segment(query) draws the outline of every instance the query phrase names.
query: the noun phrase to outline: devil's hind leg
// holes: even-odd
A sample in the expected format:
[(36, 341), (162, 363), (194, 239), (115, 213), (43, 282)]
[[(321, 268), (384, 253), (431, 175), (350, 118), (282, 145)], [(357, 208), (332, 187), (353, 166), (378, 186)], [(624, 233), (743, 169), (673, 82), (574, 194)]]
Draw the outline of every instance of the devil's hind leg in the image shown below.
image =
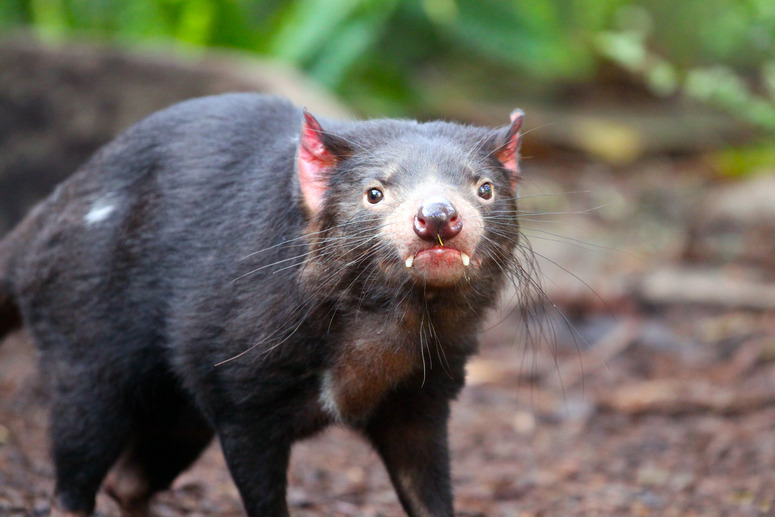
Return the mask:
[(52, 400), (51, 430), (52, 451), (56, 474), (56, 481), (52, 515), (87, 516), (93, 512), (96, 494), (106, 474), (128, 443), (131, 431), (131, 420), (122, 409), (122, 401), (84, 377), (76, 379), (57, 380)]
[(150, 499), (155, 493), (168, 488), (177, 476), (194, 462), (211, 440), (213, 435), (213, 430), (195, 408), (182, 401), (180, 405), (169, 408), (165, 415), (157, 414), (153, 420), (143, 418), (127, 449), (122, 454), (117, 464), (109, 474), (105, 484), (106, 492), (116, 500), (121, 508), (122, 517), (143, 517), (147, 515)]

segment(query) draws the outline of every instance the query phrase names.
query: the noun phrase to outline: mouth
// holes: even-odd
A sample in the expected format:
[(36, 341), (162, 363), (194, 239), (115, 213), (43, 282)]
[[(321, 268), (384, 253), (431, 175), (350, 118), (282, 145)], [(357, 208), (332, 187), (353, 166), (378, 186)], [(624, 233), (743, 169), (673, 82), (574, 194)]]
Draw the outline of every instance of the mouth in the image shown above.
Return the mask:
[(432, 285), (449, 285), (456, 282), (465, 275), (465, 270), (471, 265), (471, 256), (459, 249), (442, 246), (436, 246), (431, 248), (422, 249), (409, 255), (404, 262), (406, 268), (410, 269), (412, 274)]
[(430, 260), (438, 265), (443, 261), (449, 262), (453, 261), (462, 263), (463, 267), (468, 267), (470, 264), (470, 256), (462, 251), (453, 248), (441, 247), (437, 247), (421, 250), (413, 254), (409, 255), (405, 261), (405, 266), (409, 268), (413, 267), (416, 256), (420, 256), (422, 260), (424, 254), (428, 254)]

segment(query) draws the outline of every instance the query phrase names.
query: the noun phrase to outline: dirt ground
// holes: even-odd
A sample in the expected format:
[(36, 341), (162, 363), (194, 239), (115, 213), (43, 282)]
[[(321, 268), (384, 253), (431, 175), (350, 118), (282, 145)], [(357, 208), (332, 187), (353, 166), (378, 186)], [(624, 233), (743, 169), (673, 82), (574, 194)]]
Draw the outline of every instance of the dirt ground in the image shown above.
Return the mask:
[[(741, 222), (733, 217), (748, 205), (726, 214), (711, 211), (734, 197), (741, 183), (722, 185), (710, 180), (701, 158), (654, 158), (622, 169), (570, 159), (546, 162), (525, 160), (525, 234), (540, 255), (545, 293), (556, 304), (526, 332), (518, 309), (519, 293), (508, 293), (483, 338), (481, 354), (469, 364), (468, 386), (454, 407), (450, 430), (457, 513), (461, 516), (738, 516), (775, 515), (775, 320), (774, 255), (756, 239), (740, 239), (762, 231), (771, 238), (766, 213)], [(35, 352), (21, 332), (7, 339), (0, 348), (0, 515), (47, 515), (52, 479), (45, 429), (45, 400), (35, 368)], [(295, 447), (290, 472), (289, 500), (293, 516), (400, 516), (402, 512), (379, 459), (357, 436), (336, 427)], [(240, 501), (215, 443), (198, 463), (153, 503), (158, 516), (205, 515), (241, 515)], [(100, 516), (118, 515), (113, 502), (101, 494), (97, 507)], [(775, 195), (763, 204), (775, 206)]]

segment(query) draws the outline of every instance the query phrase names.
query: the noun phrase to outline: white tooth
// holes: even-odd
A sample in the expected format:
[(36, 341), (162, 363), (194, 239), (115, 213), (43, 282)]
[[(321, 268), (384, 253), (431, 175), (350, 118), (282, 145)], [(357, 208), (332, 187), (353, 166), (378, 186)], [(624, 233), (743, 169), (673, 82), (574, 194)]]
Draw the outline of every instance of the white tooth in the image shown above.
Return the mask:
[(470, 262), (470, 256), (469, 256), (461, 251), (461, 256), (462, 262), (464, 266), (469, 266)]
[(412, 267), (414, 258), (414, 255), (411, 255), (406, 259), (405, 264), (407, 268), (408, 268)]

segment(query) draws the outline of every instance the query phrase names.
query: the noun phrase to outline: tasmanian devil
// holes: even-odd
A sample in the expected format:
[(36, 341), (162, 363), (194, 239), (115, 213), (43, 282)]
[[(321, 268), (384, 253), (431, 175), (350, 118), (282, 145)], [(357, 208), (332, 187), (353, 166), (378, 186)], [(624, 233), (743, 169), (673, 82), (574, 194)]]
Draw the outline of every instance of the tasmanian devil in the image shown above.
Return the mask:
[(101, 483), (118, 502), (124, 516), (146, 515), (149, 499), (192, 463), (216, 433), (248, 516), (287, 516), (286, 479), (291, 445), (333, 423), (343, 424), (364, 435), (383, 459), (404, 510), (411, 516), (453, 516), (447, 432), (450, 402), (463, 387), (465, 362), (477, 349), (477, 332), (512, 270), (522, 270), (517, 258), (517, 158), (522, 111), (512, 112), (510, 125), (495, 130), (443, 122), (388, 120), (319, 123), (312, 115), (282, 99), (251, 94), (232, 94), (183, 102), (142, 120), (102, 149), (0, 242), (0, 335), (25, 324), (41, 352), (41, 365), (52, 389), (51, 440), (56, 479), (53, 514), (82, 517), (92, 513)]

